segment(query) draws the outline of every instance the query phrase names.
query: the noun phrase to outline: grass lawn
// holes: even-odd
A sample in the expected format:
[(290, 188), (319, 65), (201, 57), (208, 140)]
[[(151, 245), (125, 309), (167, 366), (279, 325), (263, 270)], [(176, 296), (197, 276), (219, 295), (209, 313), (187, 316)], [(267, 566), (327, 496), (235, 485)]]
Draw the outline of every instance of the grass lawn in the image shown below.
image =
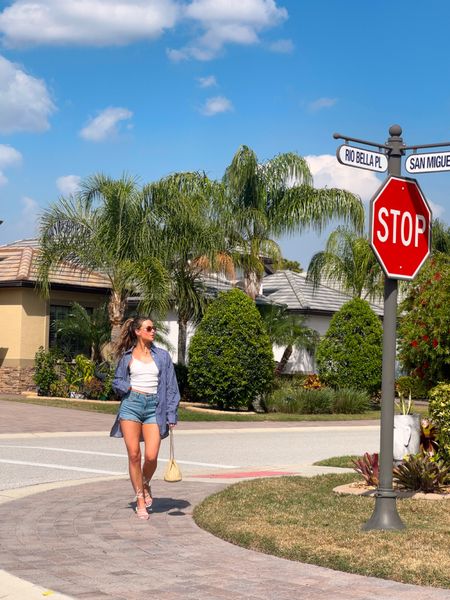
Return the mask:
[(333, 457), (312, 463), (315, 465), (320, 466), (325, 466), (343, 468), (354, 468), (354, 465), (352, 461), (362, 457), (355, 455), (345, 455), (343, 456)]
[(357, 476), (352, 474), (329, 474), (312, 478), (294, 477), (272, 478), (240, 482), (204, 500), (194, 511), (194, 518), (198, 525), (215, 535), (240, 546), (289, 559), (322, 566), (338, 570), (416, 584), (450, 588), (450, 555), (448, 548), (450, 529), (450, 500), (435, 501), (403, 499), (397, 501), (398, 510), (407, 528), (403, 531), (379, 531), (361, 532), (361, 526), (371, 517), (375, 499), (358, 496), (337, 496), (331, 490), (336, 486), (354, 481)]
[[(227, 413), (221, 412), (213, 413), (192, 411), (183, 407), (179, 407), (178, 413), (180, 421), (252, 421), (256, 422), (273, 421), (336, 421), (359, 420), (380, 420), (380, 411), (371, 411), (360, 414), (322, 414), (306, 415), (279, 413), (250, 414), (243, 412), (231, 412)], [(52, 406), (70, 409), (90, 411), (111, 414), (116, 414), (118, 408), (118, 404), (71, 400), (73, 401), (67, 401), (54, 398), (49, 398), (9, 396), (2, 396), (3, 400), (47, 406)], [(427, 415), (427, 407), (419, 406), (416, 411), (423, 415)]]

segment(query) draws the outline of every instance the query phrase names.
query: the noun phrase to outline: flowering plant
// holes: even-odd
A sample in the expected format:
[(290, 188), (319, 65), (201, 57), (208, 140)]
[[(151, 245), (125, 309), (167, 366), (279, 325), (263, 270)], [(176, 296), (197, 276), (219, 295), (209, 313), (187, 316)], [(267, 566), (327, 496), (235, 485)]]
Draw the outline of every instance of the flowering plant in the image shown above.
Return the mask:
[(450, 259), (447, 255), (439, 254), (428, 260), (419, 274), (409, 288), (406, 296), (400, 307), (399, 336), (399, 359), (407, 373), (422, 380), (428, 388), (433, 386), (440, 380), (450, 379), (450, 311), (448, 311), (448, 298), (450, 294)]

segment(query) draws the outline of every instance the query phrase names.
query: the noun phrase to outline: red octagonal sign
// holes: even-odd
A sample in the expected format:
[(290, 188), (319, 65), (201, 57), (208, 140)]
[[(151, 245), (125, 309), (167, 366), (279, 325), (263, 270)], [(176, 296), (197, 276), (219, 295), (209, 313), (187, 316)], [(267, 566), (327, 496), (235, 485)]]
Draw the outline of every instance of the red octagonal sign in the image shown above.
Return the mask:
[(387, 277), (398, 279), (413, 279), (430, 253), (431, 237), (431, 222), (432, 214), (427, 202), (416, 180), (391, 176), (383, 184), (371, 200), (370, 211), (370, 244), (378, 259)]

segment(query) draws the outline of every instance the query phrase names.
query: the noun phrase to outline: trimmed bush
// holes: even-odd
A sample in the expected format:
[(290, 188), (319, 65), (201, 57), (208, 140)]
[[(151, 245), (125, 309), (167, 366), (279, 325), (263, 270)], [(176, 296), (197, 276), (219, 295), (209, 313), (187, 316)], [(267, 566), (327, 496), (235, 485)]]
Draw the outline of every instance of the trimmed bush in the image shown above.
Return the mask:
[(319, 344), (316, 354), (316, 358), (320, 377), (326, 384), (334, 388), (352, 388), (356, 390), (364, 390), (371, 394), (377, 393), (381, 386), (382, 348), (382, 324), (365, 300), (356, 298), (346, 303), (333, 317), (328, 330)]
[(274, 375), (274, 363), (272, 346), (261, 317), (252, 300), (240, 290), (233, 289), (218, 296), (208, 307), (190, 343), (189, 352), (188, 382), (190, 391), (194, 400), (205, 401), (220, 408), (235, 409), (251, 406), (254, 400), (272, 386)]
[(437, 427), (439, 431), (438, 436), (438, 455), (443, 458), (446, 462), (450, 463), (450, 383), (440, 383), (429, 391), (429, 414), (432, 421)]

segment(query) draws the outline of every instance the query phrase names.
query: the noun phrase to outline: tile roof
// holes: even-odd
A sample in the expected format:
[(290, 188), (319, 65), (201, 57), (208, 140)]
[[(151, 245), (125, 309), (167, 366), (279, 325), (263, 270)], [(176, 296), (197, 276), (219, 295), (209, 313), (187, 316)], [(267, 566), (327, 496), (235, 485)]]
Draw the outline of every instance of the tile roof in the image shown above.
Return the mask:
[[(338, 311), (351, 297), (343, 292), (322, 284), (314, 288), (313, 284), (307, 280), (305, 274), (296, 273), (288, 270), (279, 270), (272, 275), (266, 276), (263, 280), (263, 293), (272, 301), (281, 304), (285, 304), (290, 310), (295, 310), (330, 313)], [(383, 307), (377, 304), (371, 303), (371, 307), (377, 315), (383, 316)]]
[[(38, 245), (36, 240), (23, 240), (0, 246), (0, 284), (23, 282), (35, 283), (37, 276), (37, 262), (39, 251)], [(72, 286), (104, 289), (110, 287), (109, 279), (100, 273), (95, 272), (89, 273), (67, 263), (62, 263), (59, 267), (52, 272), (50, 276), (50, 283), (55, 284)]]

